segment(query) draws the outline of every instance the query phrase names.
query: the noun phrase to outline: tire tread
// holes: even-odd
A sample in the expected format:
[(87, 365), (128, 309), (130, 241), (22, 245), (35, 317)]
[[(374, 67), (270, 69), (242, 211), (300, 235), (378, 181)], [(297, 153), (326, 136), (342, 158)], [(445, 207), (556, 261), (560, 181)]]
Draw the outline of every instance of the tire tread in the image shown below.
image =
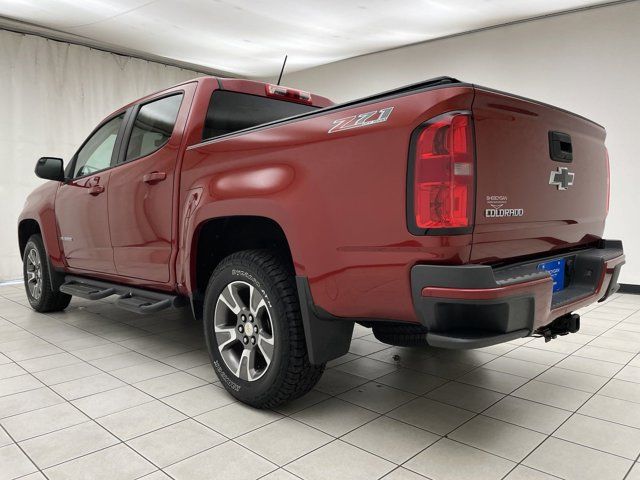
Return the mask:
[(272, 302), (280, 302), (284, 308), (286, 325), (288, 326), (289, 340), (289, 348), (280, 364), (281, 370), (277, 376), (280, 381), (276, 382), (264, 393), (247, 402), (258, 408), (272, 408), (300, 397), (310, 391), (320, 379), (325, 368), (325, 364), (319, 365), (313, 365), (309, 362), (303, 325), (293, 271), (279, 255), (269, 250), (244, 250), (230, 255), (223, 259), (215, 270), (211, 277), (208, 289), (212, 284), (218, 273), (229, 267), (251, 267), (263, 271), (266, 275), (266, 281), (271, 282), (277, 296)]
[(26, 264), (23, 251), (23, 269), (25, 288), (28, 300), (32, 308), (37, 311), (42, 313), (62, 311), (69, 305), (72, 296), (59, 291), (54, 291), (51, 286), (51, 282), (48, 264), (48, 258), (41, 235), (35, 233), (28, 239), (27, 246), (32, 242), (38, 251), (42, 266), (42, 278), (43, 284), (42, 293), (38, 302), (30, 296), (26, 282)]

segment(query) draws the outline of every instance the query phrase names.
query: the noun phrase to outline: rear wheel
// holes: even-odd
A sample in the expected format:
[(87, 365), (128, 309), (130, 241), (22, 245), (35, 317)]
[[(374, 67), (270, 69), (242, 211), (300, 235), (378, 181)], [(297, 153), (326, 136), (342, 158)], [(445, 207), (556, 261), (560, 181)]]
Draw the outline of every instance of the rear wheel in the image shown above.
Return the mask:
[(324, 369), (324, 365), (316, 366), (309, 363), (300, 311), (293, 273), (279, 257), (269, 251), (259, 250), (246, 250), (228, 256), (221, 262), (212, 275), (205, 294), (204, 317), (205, 335), (212, 363), (217, 375), (224, 386), (232, 395), (247, 404), (260, 408), (271, 408), (305, 394), (317, 383)]
[(68, 306), (71, 300), (71, 296), (58, 291), (54, 291), (50, 280), (47, 256), (41, 236), (36, 233), (29, 238), (23, 253), (23, 272), (26, 294), (31, 307), (38, 312), (50, 312), (63, 310)]

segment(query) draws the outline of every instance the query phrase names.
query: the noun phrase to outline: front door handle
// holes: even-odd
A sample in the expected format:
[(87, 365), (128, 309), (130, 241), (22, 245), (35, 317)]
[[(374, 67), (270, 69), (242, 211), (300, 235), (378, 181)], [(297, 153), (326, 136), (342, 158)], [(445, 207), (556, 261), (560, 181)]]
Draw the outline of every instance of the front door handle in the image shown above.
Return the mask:
[(95, 196), (100, 194), (104, 192), (105, 188), (103, 186), (99, 185), (94, 185), (89, 188), (89, 194)]
[(148, 184), (152, 184), (160, 182), (166, 179), (166, 173), (164, 172), (159, 172), (155, 171), (157, 172), (152, 172), (144, 175), (143, 177), (143, 181)]

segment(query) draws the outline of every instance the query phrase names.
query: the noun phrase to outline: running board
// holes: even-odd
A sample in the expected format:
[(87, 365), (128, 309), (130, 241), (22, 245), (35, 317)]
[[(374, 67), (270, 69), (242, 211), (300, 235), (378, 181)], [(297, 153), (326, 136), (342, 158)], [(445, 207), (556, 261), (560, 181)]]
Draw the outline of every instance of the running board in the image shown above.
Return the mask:
[(60, 292), (90, 300), (97, 300), (105, 298), (116, 293), (115, 289), (111, 287), (107, 288), (99, 287), (86, 284), (73, 282), (69, 283), (64, 282), (59, 288)]
[(126, 294), (118, 297), (115, 303), (117, 306), (126, 310), (142, 314), (153, 313), (173, 306), (173, 302), (172, 298), (167, 298), (160, 300), (147, 298), (139, 296), (134, 296), (130, 294)]
[(169, 308), (178, 308), (187, 305), (184, 297), (135, 288), (127, 286), (80, 277), (72, 276), (66, 276), (65, 281), (60, 287), (60, 291), (67, 294), (90, 300), (99, 300), (114, 295), (118, 295), (115, 305), (128, 311), (140, 314), (150, 314)]

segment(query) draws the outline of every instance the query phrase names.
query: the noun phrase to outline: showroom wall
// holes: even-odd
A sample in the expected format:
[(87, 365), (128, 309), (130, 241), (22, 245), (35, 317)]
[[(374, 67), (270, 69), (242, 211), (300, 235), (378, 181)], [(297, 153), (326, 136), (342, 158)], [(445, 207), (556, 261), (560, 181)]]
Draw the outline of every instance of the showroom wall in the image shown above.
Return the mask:
[(28, 193), (44, 181), (35, 177), (33, 170), (37, 158), (44, 155), (61, 157), (67, 160), (83, 140), (102, 119), (117, 108), (146, 94), (201, 75), (197, 72), (47, 39), (41, 37), (0, 30), (0, 178), (0, 217), (2, 221), (2, 233), (0, 237), (0, 281), (21, 278), (21, 265), (17, 244), (17, 217)]
[(611, 160), (612, 191), (611, 208), (605, 234), (610, 238), (624, 239), (627, 261), (621, 277), (621, 282), (640, 284), (640, 186), (640, 160), (638, 156), (638, 114), (640, 106), (640, 2), (636, 1), (540, 19), (358, 57), (298, 72), (285, 74), (283, 84), (322, 94), (336, 101), (344, 101), (437, 76), (445, 75), (507, 91), (553, 104), (588, 117), (605, 126), (608, 132), (607, 143)]

